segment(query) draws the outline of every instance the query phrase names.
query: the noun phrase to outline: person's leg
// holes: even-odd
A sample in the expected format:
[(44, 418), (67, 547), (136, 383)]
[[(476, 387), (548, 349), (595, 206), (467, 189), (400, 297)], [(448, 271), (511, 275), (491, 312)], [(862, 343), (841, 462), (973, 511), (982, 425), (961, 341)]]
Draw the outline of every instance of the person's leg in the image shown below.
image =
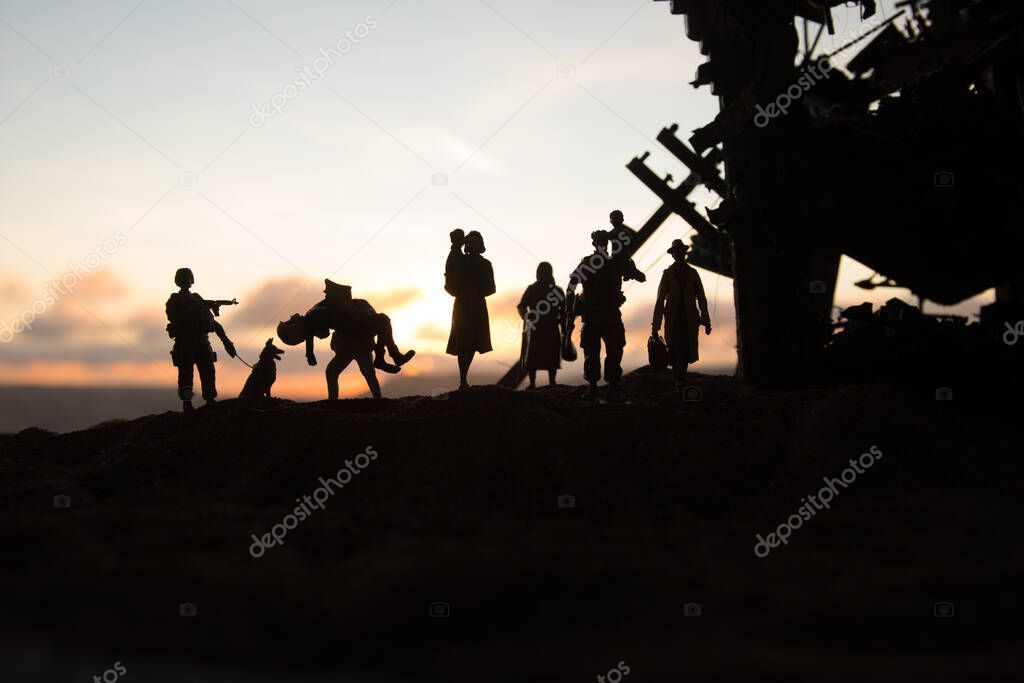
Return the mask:
[(600, 331), (593, 322), (584, 322), (581, 331), (580, 344), (584, 354), (584, 378), (588, 383), (589, 387), (586, 397), (593, 398), (597, 396), (597, 384), (601, 376), (600, 365), (601, 336)]
[(183, 410), (187, 411), (192, 409), (193, 382), (194, 378), (193, 363), (191, 357), (186, 359), (183, 354), (177, 358), (178, 380), (178, 395), (183, 404)]
[(608, 400), (623, 400), (620, 385), (622, 374), (621, 363), (624, 351), (625, 341), (625, 332), (621, 319), (609, 323), (602, 336), (605, 344), (605, 380), (610, 384)]
[(369, 352), (362, 354), (357, 354), (355, 360), (365, 380), (373, 398), (378, 399), (382, 397), (381, 389), (376, 374), (373, 360), (371, 354)]
[(215, 401), (217, 394), (215, 375), (215, 366), (212, 358), (196, 359), (196, 365), (200, 379), (202, 391), (202, 396), (207, 403)]
[(556, 379), (557, 374), (557, 370), (553, 369), (548, 370), (549, 385), (554, 386), (557, 384)]
[(475, 351), (471, 351), (467, 352), (460, 352), (458, 355), (458, 362), (460, 377), (460, 389), (468, 387), (468, 372), (475, 355)]
[(328, 400), (333, 401), (339, 399), (339, 377), (342, 371), (348, 366), (352, 359), (352, 355), (345, 352), (338, 352), (332, 360), (326, 366), (325, 372), (328, 394)]
[(389, 317), (384, 314), (378, 314), (377, 319), (378, 328), (377, 331), (377, 345), (378, 349), (377, 354), (379, 358), (383, 353), (385, 347), (397, 366), (402, 366), (412, 358), (415, 354), (414, 349), (402, 354), (394, 341), (392, 325)]
[(673, 367), (673, 375), (676, 385), (676, 391), (682, 391), (686, 383), (686, 376), (688, 368), (688, 363), (690, 355), (689, 350), (689, 339), (686, 335), (686, 329), (681, 324), (677, 333), (673, 335), (673, 343), (669, 348), (671, 358)]
[(536, 375), (537, 373), (536, 369), (528, 369), (529, 387), (530, 389), (536, 388)]

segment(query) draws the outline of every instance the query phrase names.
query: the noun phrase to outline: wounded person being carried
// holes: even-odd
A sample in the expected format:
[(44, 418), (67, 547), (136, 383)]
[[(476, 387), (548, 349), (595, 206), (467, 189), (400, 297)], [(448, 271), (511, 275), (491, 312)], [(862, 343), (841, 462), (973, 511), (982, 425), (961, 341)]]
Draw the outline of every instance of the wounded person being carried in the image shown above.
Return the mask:
[[(380, 388), (375, 376), (375, 368), (394, 374), (416, 354), (412, 349), (402, 354), (394, 341), (390, 319), (387, 315), (379, 313), (365, 300), (351, 298), (351, 287), (325, 280), (325, 298), (307, 311), (305, 315), (296, 314), (278, 325), (278, 336), (286, 344), (295, 345), (305, 342), (307, 360), (310, 365), (317, 365), (314, 350), (314, 338), (326, 338), (332, 331), (331, 348), (336, 354), (326, 369), (329, 399), (338, 399), (338, 376), (351, 361), (355, 360), (366, 380), (372, 396), (380, 398)], [(385, 350), (394, 362), (389, 364), (385, 357)]]

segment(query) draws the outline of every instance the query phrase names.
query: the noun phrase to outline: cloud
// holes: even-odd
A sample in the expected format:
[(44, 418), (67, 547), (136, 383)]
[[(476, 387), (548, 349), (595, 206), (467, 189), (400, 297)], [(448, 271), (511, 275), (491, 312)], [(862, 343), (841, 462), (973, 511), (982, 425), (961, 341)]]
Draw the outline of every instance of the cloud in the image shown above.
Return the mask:
[(417, 338), (423, 340), (446, 341), (449, 336), (449, 331), (434, 323), (426, 323), (418, 328), (414, 335)]
[[(235, 329), (262, 329), (287, 318), (294, 313), (303, 313), (323, 298), (323, 282), (319, 280), (305, 280), (300, 277), (289, 276), (267, 280), (239, 297), (240, 305), (236, 308), (224, 310), (225, 325)], [(369, 292), (353, 291), (354, 297), (368, 300), (380, 312), (386, 313), (402, 307), (417, 299), (422, 294), (418, 287), (407, 287), (380, 292)]]
[(307, 281), (299, 277), (284, 277), (265, 281), (253, 289), (249, 290), (239, 297), (240, 304), (237, 308), (225, 309), (225, 325), (230, 324), (232, 329), (249, 328), (261, 328), (287, 318), (293, 313), (303, 313), (322, 298), (322, 284), (315, 281)]
[(400, 308), (421, 296), (421, 290), (416, 287), (409, 287), (407, 288), (397, 289), (382, 293), (365, 295), (355, 291), (353, 295), (358, 298), (365, 298), (380, 312), (386, 312)]
[(32, 291), (22, 279), (14, 277), (7, 277), (0, 280), (0, 301), (19, 305), (23, 305), (31, 299)]
[(102, 303), (126, 299), (131, 293), (131, 286), (108, 269), (102, 268), (77, 282), (73, 289), (73, 293), (75, 297), (85, 302)]

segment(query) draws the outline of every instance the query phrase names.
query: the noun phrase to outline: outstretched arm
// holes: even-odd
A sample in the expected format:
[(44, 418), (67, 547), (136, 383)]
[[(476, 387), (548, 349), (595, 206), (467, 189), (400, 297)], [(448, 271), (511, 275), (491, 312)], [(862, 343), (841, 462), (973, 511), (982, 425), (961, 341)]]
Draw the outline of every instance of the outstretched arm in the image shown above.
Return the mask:
[(213, 327), (214, 331), (222, 343), (228, 355), (232, 358), (236, 356), (236, 350), (232, 342), (227, 336), (223, 326), (215, 320), (213, 322)]
[(307, 336), (305, 344), (306, 348), (306, 355), (307, 361), (310, 366), (315, 366), (317, 363), (314, 351), (314, 336), (311, 334)]

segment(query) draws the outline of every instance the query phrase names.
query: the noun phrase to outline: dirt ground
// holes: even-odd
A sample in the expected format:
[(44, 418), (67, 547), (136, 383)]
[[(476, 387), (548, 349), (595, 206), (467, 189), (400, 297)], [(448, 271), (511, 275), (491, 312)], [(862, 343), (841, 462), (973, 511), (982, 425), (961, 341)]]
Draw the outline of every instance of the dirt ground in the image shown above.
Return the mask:
[[(313, 403), (227, 401), (189, 414), (167, 413), (61, 435), (35, 430), (0, 437), (0, 499), (4, 545), (0, 660), (17, 681), (86, 680), (121, 660), (133, 681), (325, 680), (584, 681), (626, 664), (625, 681), (742, 680), (1020, 680), (1022, 651), (1021, 424), (879, 384), (784, 392), (754, 390), (726, 377), (696, 375), (697, 401), (671, 394), (671, 378), (645, 370), (627, 376), (630, 405), (581, 407), (579, 387), (553, 387), (524, 393), (483, 386), (443, 396)], [(775, 532), (805, 501), (872, 447), (883, 454), (764, 558), (754, 555), (758, 536)], [(370, 448), (377, 456), (256, 559), (249, 548), (345, 464)], [(935, 617), (936, 603), (952, 603), (953, 617)], [(181, 616), (181, 604), (194, 604), (195, 616)]]

